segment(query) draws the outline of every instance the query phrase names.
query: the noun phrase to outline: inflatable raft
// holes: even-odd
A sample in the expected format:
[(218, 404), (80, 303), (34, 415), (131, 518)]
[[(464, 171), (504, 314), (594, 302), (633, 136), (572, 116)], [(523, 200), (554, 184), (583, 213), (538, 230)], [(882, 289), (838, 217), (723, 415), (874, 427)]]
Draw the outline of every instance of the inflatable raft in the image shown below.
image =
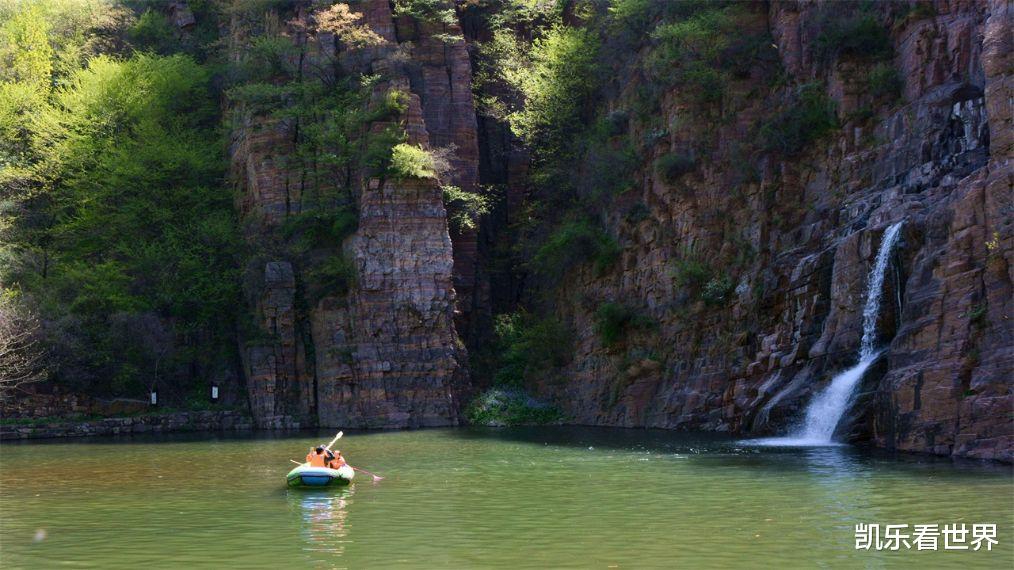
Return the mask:
[(308, 463), (304, 463), (291, 470), (286, 477), (288, 487), (319, 488), (323, 487), (345, 485), (349, 484), (354, 477), (354, 471), (352, 467), (346, 464), (338, 469), (332, 469), (324, 467), (312, 467)]

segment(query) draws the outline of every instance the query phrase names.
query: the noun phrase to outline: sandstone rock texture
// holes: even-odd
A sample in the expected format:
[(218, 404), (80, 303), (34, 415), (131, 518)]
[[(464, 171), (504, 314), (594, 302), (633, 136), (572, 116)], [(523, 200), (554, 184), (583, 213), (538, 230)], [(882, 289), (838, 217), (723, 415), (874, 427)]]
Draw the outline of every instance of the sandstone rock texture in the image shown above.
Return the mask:
[[(253, 283), (247, 295), (255, 309), (258, 333), (242, 340), (243, 364), (252, 411), (259, 427), (288, 427), (312, 425), (352, 427), (413, 427), (457, 424), (459, 407), (454, 386), (468, 379), (463, 367), (467, 354), (455, 330), (455, 286), (469, 294), (474, 273), (473, 236), (458, 236), (452, 245), (440, 187), (435, 180), (366, 179), (356, 188), (359, 217), (358, 231), (341, 246), (356, 268), (355, 284), (345, 297), (324, 297), (307, 308), (302, 291), (311, 280), (312, 265), (285, 258), (279, 229), (290, 216), (298, 214), (301, 194), (311, 191), (305, 176), (285, 159), (293, 153), (293, 125), (246, 117), (234, 134), (232, 147), (233, 177), (239, 189), (237, 203), (246, 223), (246, 240), (263, 248), (264, 255), (247, 270)], [(452, 174), (447, 182), (473, 191), (477, 185), (477, 141), (470, 87), (471, 70), (464, 44), (456, 27), (394, 16), (387, 1), (374, 0), (353, 4), (365, 24), (387, 41), (386, 45), (336, 54), (344, 67), (382, 75), (384, 79), (374, 87), (377, 101), (392, 88), (406, 93), (409, 107), (403, 120), (409, 143), (432, 149), (451, 147)], [(302, 53), (298, 64), (308, 66), (335, 52), (331, 36), (309, 37), (293, 27), (285, 31)], [(245, 40), (238, 25), (230, 37), (240, 50)]]
[[(867, 375), (849, 418), (838, 427), (843, 437), (893, 449), (1009, 461), (1014, 460), (1014, 334), (1011, 322), (1012, 245), (1011, 8), (1010, 2), (934, 2), (932, 16), (893, 20), (894, 67), (904, 82), (902, 104), (878, 107), (871, 120), (857, 119), (854, 112), (870, 103), (857, 84), (866, 69), (862, 62), (840, 61), (826, 71), (811, 56), (820, 3), (776, 1), (755, 16), (771, 32), (783, 69), (802, 84), (824, 76), (843, 126), (835, 135), (793, 157), (760, 156), (756, 173), (743, 173), (735, 151), (771, 99), (745, 105), (731, 125), (713, 124), (714, 148), (695, 171), (673, 186), (646, 170), (630, 203), (641, 203), (651, 214), (631, 223), (621, 211), (608, 213), (608, 224), (625, 249), (613, 272), (601, 278), (586, 270), (571, 276), (555, 295), (556, 312), (576, 330), (576, 353), (566, 371), (567, 383), (541, 386), (541, 394), (559, 403), (576, 423), (726, 431), (747, 434), (783, 433), (800, 419), (806, 404), (836, 373), (855, 363), (860, 338), (867, 277), (885, 227), (904, 219), (903, 234), (889, 271), (877, 332), (884, 354)], [(674, 278), (674, 260), (702, 258), (731, 280), (729, 293), (718, 306), (708, 306)], [(606, 347), (595, 333), (594, 310), (603, 302), (622, 302), (658, 323), (652, 330), (630, 330), (622, 346)], [(705, 132), (672, 96), (662, 105), (671, 129), (657, 154), (697, 146)]]
[[(481, 342), (491, 313), (506, 310), (521, 295), (549, 294), (557, 315), (575, 331), (574, 353), (564, 373), (567, 382), (538, 386), (539, 395), (558, 403), (575, 423), (773, 434), (787, 431), (834, 374), (854, 364), (861, 336), (865, 286), (885, 227), (905, 221), (889, 270), (877, 332), (883, 355), (867, 374), (840, 436), (892, 449), (1008, 461), (1014, 460), (1014, 332), (1010, 321), (1014, 275), (1012, 211), (1012, 7), (1006, 0), (938, 0), (929, 9), (904, 15), (885, 2), (875, 6), (890, 33), (895, 55), (888, 63), (903, 81), (900, 100), (889, 104), (873, 99), (864, 85), (870, 63), (843, 57), (829, 65), (813, 55), (824, 2), (776, 0), (752, 5), (753, 25), (769, 33), (777, 66), (797, 84), (819, 82), (835, 102), (841, 129), (792, 156), (746, 151), (758, 120), (791, 103), (789, 88), (777, 87), (757, 69), (736, 80), (729, 98), (741, 105), (730, 121), (705, 121), (691, 112), (676, 92), (666, 94), (661, 104), (665, 134), (633, 132), (634, 140), (658, 140), (642, 159), (635, 183), (602, 218), (624, 249), (618, 263), (604, 275), (580, 268), (551, 290), (498, 269), (483, 253), (510, 238), (506, 228), (523, 214), (529, 156), (502, 127), (472, 108), (470, 55), (458, 25), (394, 16), (387, 0), (366, 0), (351, 5), (387, 45), (338, 55), (344, 66), (384, 74), (374, 96), (395, 88), (409, 94), (404, 126), (411, 144), (452, 149), (449, 183), (470, 190), (499, 184), (507, 197), (479, 232), (451, 235), (436, 182), (364, 179), (358, 188), (359, 228), (341, 247), (354, 261), (359, 278), (348, 295), (302, 303), (309, 267), (285, 256), (278, 230), (299, 208), (308, 180), (285, 159), (293, 153), (291, 125), (245, 117), (232, 134), (233, 175), (249, 243), (266, 246), (249, 268), (248, 299), (259, 331), (240, 339), (246, 383), (255, 420), (262, 427), (309, 425), (404, 427), (457, 424), (461, 397), (468, 392), (463, 341)], [(628, 331), (620, 345), (605, 346), (595, 332), (595, 310), (604, 302), (623, 303), (657, 325)], [(718, 303), (707, 303), (677, 277), (680, 262), (705, 261), (726, 291)], [(702, 159), (677, 182), (665, 182), (650, 165), (660, 156), (691, 149)], [(308, 65), (335, 45), (289, 30)], [(621, 108), (642, 80), (633, 73), (609, 107)], [(238, 50), (250, 39), (235, 25), (229, 38)], [(484, 32), (469, 30), (469, 42)]]

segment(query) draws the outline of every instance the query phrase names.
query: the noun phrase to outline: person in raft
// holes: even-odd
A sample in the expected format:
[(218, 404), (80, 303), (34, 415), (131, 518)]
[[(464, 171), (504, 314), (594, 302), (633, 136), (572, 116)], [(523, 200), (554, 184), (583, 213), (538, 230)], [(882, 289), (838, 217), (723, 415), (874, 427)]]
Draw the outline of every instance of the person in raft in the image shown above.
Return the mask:
[(326, 448), (319, 446), (315, 448), (311, 448), (306, 457), (306, 462), (312, 467), (326, 467), (328, 462), (326, 452)]
[(328, 449), (326, 450), (328, 457), (327, 466), (332, 469), (338, 469), (346, 464), (346, 463), (340, 451), (332, 451)]
[(340, 451), (335, 452), (322, 446), (315, 447), (317, 448), (312, 448), (306, 457), (306, 461), (313, 467), (327, 467), (333, 469), (338, 469), (346, 463)]

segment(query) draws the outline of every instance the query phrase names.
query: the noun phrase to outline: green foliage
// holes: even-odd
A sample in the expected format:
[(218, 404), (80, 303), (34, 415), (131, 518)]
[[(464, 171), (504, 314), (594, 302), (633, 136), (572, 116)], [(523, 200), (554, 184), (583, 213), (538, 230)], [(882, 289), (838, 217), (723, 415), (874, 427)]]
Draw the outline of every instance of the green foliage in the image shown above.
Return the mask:
[(400, 17), (409, 16), (421, 21), (428, 21), (440, 23), (446, 25), (452, 25), (456, 23), (456, 16), (452, 5), (448, 2), (444, 0), (394, 0), (394, 15)]
[[(324, 71), (306, 74), (295, 62), (301, 61), (299, 51), (288, 36), (261, 36), (251, 42), (250, 48), (245, 51), (227, 95), (236, 103), (235, 121), (244, 122), (251, 116), (261, 116), (278, 121), (290, 127), (296, 143), (296, 152), (286, 155), (288, 169), (301, 172), (307, 191), (303, 192), (297, 209), (309, 210), (342, 209), (355, 202), (357, 175), (378, 176), (386, 175), (391, 164), (393, 147), (404, 141), (404, 130), (398, 122), (407, 108), (407, 94), (394, 88), (377, 101), (372, 95), (379, 76)], [(378, 129), (371, 126), (377, 121), (389, 123)], [(340, 62), (334, 59), (333, 68), (340, 71)]]
[(715, 4), (693, 10), (690, 16), (673, 22), (660, 24), (651, 35), (657, 46), (650, 59), (649, 66), (657, 79), (669, 85), (678, 86), (700, 105), (712, 105), (722, 101), (728, 81), (737, 66), (749, 65), (754, 61), (757, 49), (764, 47), (756, 34), (744, 34), (742, 23), (745, 8), (735, 4), (728, 6)]
[(296, 243), (297, 252), (304, 253), (315, 248), (325, 247), (330, 249), (339, 248), (346, 238), (352, 235), (358, 227), (358, 215), (354, 207), (346, 205), (338, 208), (314, 210), (299, 214), (291, 215), (286, 219), (281, 228), (283, 235)]
[(666, 183), (671, 184), (675, 183), (680, 177), (693, 171), (696, 167), (696, 159), (690, 153), (670, 153), (660, 157), (655, 163), (655, 168), (658, 173)]
[(887, 62), (882, 62), (873, 67), (869, 72), (867, 79), (867, 86), (870, 93), (875, 98), (879, 100), (896, 101), (900, 96), (905, 83), (894, 66)]
[(570, 331), (554, 318), (537, 319), (525, 312), (496, 315), (494, 326), (497, 358), (494, 382), (497, 386), (506, 386), (518, 388), (532, 385), (540, 378), (552, 373), (557, 368), (565, 364), (569, 358), (572, 343)]
[(818, 60), (826, 62), (845, 57), (874, 60), (890, 58), (893, 53), (893, 44), (886, 28), (878, 21), (874, 15), (864, 10), (848, 15), (842, 16), (837, 8), (833, 6), (828, 9), (814, 44), (814, 51)]
[(340, 254), (328, 258), (322, 263), (318, 264), (307, 273), (308, 280), (312, 285), (309, 294), (312, 302), (326, 296), (343, 296), (355, 285), (357, 277), (355, 263)]
[(734, 284), (728, 275), (716, 275), (716, 271), (701, 257), (692, 253), (687, 253), (681, 258), (676, 260), (673, 271), (677, 286), (697, 295), (708, 305), (712, 306), (720, 304), (728, 299), (734, 288)]
[(596, 89), (596, 57), (599, 47), (598, 38), (587, 30), (556, 26), (546, 36), (533, 42), (531, 53), (532, 67), (512, 70), (507, 78), (524, 96), (524, 107), (509, 117), (513, 131), (544, 154), (563, 153), (570, 148), (569, 137), (581, 130), (587, 116), (591, 98)]
[(636, 32), (644, 32), (659, 15), (658, 13), (662, 3), (652, 0), (612, 0), (608, 8), (611, 24), (611, 30), (620, 33), (629, 31)]
[(8, 19), (0, 19), (0, 184), (9, 184), (12, 179), (17, 178), (33, 156), (30, 139), (37, 113), (44, 105), (49, 90), (53, 68), (53, 52), (48, 39), (51, 27), (37, 6), (31, 6), (13, 13)]
[(979, 329), (985, 328), (988, 324), (988, 303), (983, 302), (972, 307), (968, 314), (969, 322), (974, 326)]
[(233, 71), (240, 74), (239, 82), (269, 82), (285, 77), (291, 73), (289, 66), (292, 57), (298, 56), (298, 52), (291, 39), (287, 37), (266, 35), (253, 38), (248, 47), (242, 52), (242, 57)]
[(622, 249), (614, 238), (586, 220), (568, 221), (555, 230), (536, 252), (532, 259), (532, 265), (538, 273), (553, 278), (559, 278), (569, 269), (579, 263), (592, 262), (597, 273), (601, 275), (617, 260)]
[(395, 119), (407, 112), (409, 105), (409, 95), (404, 91), (397, 89), (391, 89), (384, 94), (383, 103), (369, 119), (376, 121)]
[(779, 152), (788, 155), (799, 153), (811, 143), (838, 128), (838, 124), (834, 103), (827, 96), (820, 84), (813, 83), (801, 86), (793, 103), (761, 126), (760, 137), (765, 150)]
[(639, 159), (633, 147), (627, 144), (620, 145), (592, 142), (584, 154), (584, 169), (580, 177), (579, 195), (594, 200), (606, 199), (632, 189), (636, 181), (634, 174), (639, 163)]
[(171, 53), (175, 49), (176, 33), (165, 17), (161, 13), (147, 9), (129, 31), (128, 35), (132, 43), (142, 50), (163, 54)]
[(478, 193), (468, 192), (454, 186), (443, 186), (442, 190), (444, 203), (448, 213), (448, 220), (450, 228), (457, 233), (476, 229), (480, 218), (488, 213), (490, 209), (490, 201), (488, 197)]
[(395, 177), (404, 179), (408, 178), (435, 179), (448, 170), (449, 166), (446, 160), (432, 152), (421, 147), (403, 143), (394, 146), (392, 150), (389, 171)]
[(686, 255), (674, 262), (673, 274), (676, 280), (677, 285), (682, 288), (698, 289), (711, 279), (712, 275), (711, 268), (703, 261), (698, 257), (694, 255)]
[(605, 346), (612, 346), (619, 342), (630, 330), (652, 328), (656, 323), (649, 318), (639, 314), (627, 306), (611, 302), (600, 304), (595, 313), (595, 329)]
[(701, 291), (701, 297), (707, 305), (718, 305), (726, 301), (733, 290), (734, 286), (731, 280), (728, 276), (722, 276), (720, 277), (714, 277), (705, 284)]
[(512, 389), (493, 388), (476, 397), (467, 408), (465, 414), (470, 424), (489, 426), (540, 425), (558, 423), (564, 419), (562, 413), (558, 408), (536, 401), (520, 390)]
[(230, 194), (221, 191), (224, 173), (223, 152), (215, 132), (217, 106), (210, 93), (210, 73), (186, 56), (161, 57), (142, 54), (123, 60), (100, 56), (67, 78), (66, 85), (51, 95), (52, 103), (37, 109), (29, 136), (36, 153), (31, 168), (33, 182), (41, 189), (30, 216), (20, 217), (15, 233), (22, 264), (14, 279), (40, 302), (54, 347), (74, 347), (65, 365), (79, 371), (78, 378), (96, 378), (93, 389), (133, 392), (143, 389), (142, 376), (150, 381), (173, 367), (170, 358), (190, 358), (185, 346), (177, 350), (176, 339), (202, 336), (210, 344), (229, 335), (238, 298), (238, 239)]
[(367, 138), (366, 149), (363, 155), (362, 162), (365, 167), (374, 173), (384, 174), (390, 171), (393, 154), (393, 148), (406, 140), (404, 130), (399, 127), (388, 126)]
[(0, 78), (5, 82), (12, 82), (42, 90), (48, 89), (53, 69), (53, 61), (54, 54), (48, 38), (51, 28), (39, 5), (30, 5), (24, 9), (16, 11), (11, 16), (0, 23)]

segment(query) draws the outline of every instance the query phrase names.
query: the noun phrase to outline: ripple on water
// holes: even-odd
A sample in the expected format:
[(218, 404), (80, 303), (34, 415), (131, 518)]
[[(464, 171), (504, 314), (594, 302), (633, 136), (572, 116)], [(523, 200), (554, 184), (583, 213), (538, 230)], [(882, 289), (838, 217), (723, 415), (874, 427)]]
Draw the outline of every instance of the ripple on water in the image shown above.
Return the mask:
[[(347, 434), (342, 449), (353, 463), (387, 477), (377, 484), (362, 478), (349, 488), (323, 491), (295, 491), (283, 487), (290, 460), (329, 434), (229, 438), (196, 436), (4, 445), (0, 484), (0, 540), (5, 568), (34, 568), (61, 565), (112, 568), (185, 565), (193, 568), (295, 566), (372, 568), (434, 566), (457, 568), (635, 567), (743, 567), (759, 561), (790, 567), (839, 566), (929, 565), (935, 567), (1002, 567), (1014, 557), (1014, 489), (1010, 469), (867, 453), (851, 447), (762, 446), (717, 436), (646, 430), (545, 428), (537, 429), (453, 429)], [(1002, 546), (989, 553), (875, 553), (854, 551), (854, 525), (859, 522), (904, 523), (997, 522)], [(59, 484), (37, 474), (60, 472)], [(63, 466), (73, 456), (73, 470)]]

